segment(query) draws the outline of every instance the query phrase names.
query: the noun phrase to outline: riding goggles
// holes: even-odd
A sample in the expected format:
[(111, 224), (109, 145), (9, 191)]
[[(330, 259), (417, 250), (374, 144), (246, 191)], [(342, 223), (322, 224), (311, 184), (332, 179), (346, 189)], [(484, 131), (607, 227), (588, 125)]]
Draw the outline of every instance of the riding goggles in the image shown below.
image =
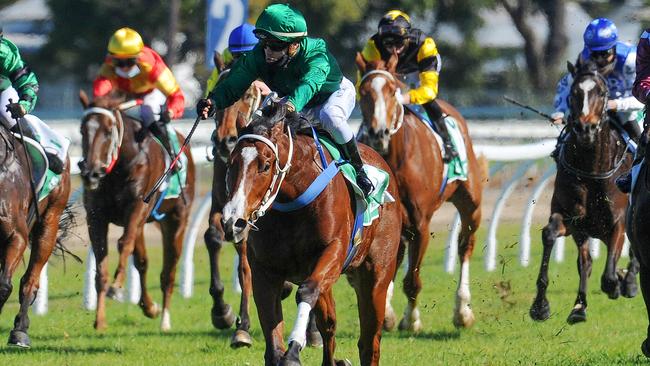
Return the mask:
[(284, 42), (276, 40), (264, 39), (260, 41), (260, 42), (263, 48), (267, 48), (275, 52), (282, 51), (287, 49), (289, 45), (289, 43)]
[(408, 31), (406, 28), (398, 25), (391, 24), (387, 24), (379, 27), (378, 32), (379, 35), (394, 35), (402, 37), (404, 37), (407, 35)]
[(113, 61), (114, 66), (118, 67), (119, 68), (131, 67), (135, 65), (137, 60), (136, 58), (114, 58)]
[(404, 45), (406, 40), (404, 38), (398, 37), (386, 37), (382, 38), (381, 43), (384, 48), (400, 48)]
[(595, 61), (598, 65), (605, 64), (611, 62), (610, 57), (614, 55), (616, 51), (615, 48), (611, 48), (611, 49), (599, 51), (592, 51), (590, 54), (590, 58)]

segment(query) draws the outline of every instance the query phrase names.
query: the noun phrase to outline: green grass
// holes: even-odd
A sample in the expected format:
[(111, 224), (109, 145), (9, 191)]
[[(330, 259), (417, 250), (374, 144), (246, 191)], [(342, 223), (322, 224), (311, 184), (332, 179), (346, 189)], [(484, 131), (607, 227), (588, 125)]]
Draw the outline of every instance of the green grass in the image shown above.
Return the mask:
[[(610, 300), (599, 290), (600, 276), (604, 267), (604, 255), (595, 261), (588, 296), (588, 319), (586, 323), (570, 326), (565, 321), (575, 299), (578, 282), (573, 241), (568, 240), (565, 263), (552, 263), (549, 275), (551, 283), (548, 293), (552, 314), (548, 322), (536, 323), (529, 318), (528, 311), (535, 293), (535, 281), (539, 264), (540, 251), (539, 234), (534, 235), (533, 251), (530, 268), (521, 268), (518, 263), (518, 245), (504, 245), (517, 240), (517, 228), (513, 225), (500, 229), (500, 264), (497, 271), (488, 273), (483, 270), (484, 229), (479, 238), (472, 266), (471, 289), (476, 325), (468, 330), (456, 330), (451, 323), (457, 277), (443, 272), (443, 238), (436, 238), (429, 248), (422, 272), (424, 287), (419, 299), (424, 331), (417, 335), (401, 332), (385, 333), (382, 342), (382, 365), (515, 365), (522, 364), (593, 365), (632, 364), (646, 362), (639, 349), (648, 323), (642, 298)], [(109, 302), (107, 312), (109, 330), (97, 334), (93, 328), (94, 313), (82, 310), (83, 265), (68, 261), (65, 268), (60, 260), (53, 258), (50, 268), (50, 296), (49, 313), (45, 316), (31, 316), (30, 335), (34, 346), (29, 351), (0, 346), (0, 365), (245, 365), (263, 365), (264, 344), (254, 306), (252, 310), (252, 335), (255, 343), (251, 349), (229, 349), (230, 331), (218, 331), (212, 328), (209, 316), (211, 300), (208, 294), (208, 266), (205, 250), (201, 242), (196, 249), (196, 282), (192, 299), (183, 299), (177, 291), (172, 306), (172, 331), (166, 334), (159, 332), (159, 320), (146, 319), (136, 305)], [(358, 321), (353, 291), (342, 278), (336, 285), (338, 327), (336, 357), (351, 359), (355, 365), (359, 365), (357, 349)], [(151, 247), (150, 254), (149, 288), (155, 300), (160, 302), (158, 283), (161, 253), (159, 248)], [(0, 335), (7, 337), (18, 308), (16, 288), (0, 317)], [(301, 356), (304, 365), (320, 365), (321, 349), (306, 349)], [(231, 279), (233, 249), (228, 245), (222, 260), (224, 278)], [(292, 300), (284, 301), (284, 312), (287, 320), (285, 337), (292, 327), (296, 309)], [(400, 280), (397, 284), (393, 304), (397, 312), (402, 313), (405, 303)], [(227, 301), (237, 309), (238, 299), (227, 282)], [(115, 245), (111, 249), (111, 272), (114, 267)], [(511, 291), (500, 291), (507, 282)], [(20, 266), (15, 283), (25, 268)]]

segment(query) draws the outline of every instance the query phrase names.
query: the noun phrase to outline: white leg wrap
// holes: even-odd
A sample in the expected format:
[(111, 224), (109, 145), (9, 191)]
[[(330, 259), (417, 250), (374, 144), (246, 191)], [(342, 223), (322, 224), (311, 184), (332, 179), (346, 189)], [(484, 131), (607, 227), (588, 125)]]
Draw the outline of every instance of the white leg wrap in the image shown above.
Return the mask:
[(295, 324), (293, 329), (288, 339), (288, 345), (293, 341), (298, 343), (302, 349), (306, 346), (306, 333), (307, 327), (309, 320), (309, 315), (312, 308), (308, 303), (304, 302), (300, 302), (298, 305), (298, 312)]

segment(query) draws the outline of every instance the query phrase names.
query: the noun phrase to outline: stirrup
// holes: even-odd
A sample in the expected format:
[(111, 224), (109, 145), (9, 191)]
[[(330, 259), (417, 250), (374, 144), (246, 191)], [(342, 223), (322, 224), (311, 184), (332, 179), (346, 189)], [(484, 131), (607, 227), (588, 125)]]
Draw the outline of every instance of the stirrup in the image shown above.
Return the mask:
[(444, 144), (444, 154), (443, 159), (442, 159), (444, 163), (448, 163), (455, 158), (459, 156), (458, 152), (454, 149), (452, 145), (450, 145)]

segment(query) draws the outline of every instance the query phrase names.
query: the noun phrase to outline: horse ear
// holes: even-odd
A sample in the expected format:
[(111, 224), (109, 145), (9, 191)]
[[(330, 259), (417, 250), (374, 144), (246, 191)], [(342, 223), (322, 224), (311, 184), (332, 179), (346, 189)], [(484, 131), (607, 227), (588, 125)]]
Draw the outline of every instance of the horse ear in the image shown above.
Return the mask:
[(220, 73), (226, 68), (225, 63), (222, 56), (217, 52), (215, 50), (213, 57), (213, 59), (215, 66)]
[(397, 54), (395, 51), (390, 57), (386, 66), (387, 71), (391, 72), (391, 73), (395, 72), (396, 67), (399, 59)]
[(576, 67), (569, 61), (567, 61), (567, 69), (572, 76), (575, 76), (576, 74)]
[(79, 99), (84, 109), (88, 108), (89, 104), (90, 104), (89, 99), (87, 95), (84, 91), (80, 89), (79, 94)]
[(357, 52), (355, 60), (357, 66), (362, 75), (363, 74), (367, 71), (366, 70), (367, 64), (365, 60), (360, 52)]
[(245, 128), (248, 124), (248, 122), (244, 114), (238, 111), (236, 121), (236, 125), (237, 133), (239, 134), (241, 130)]

